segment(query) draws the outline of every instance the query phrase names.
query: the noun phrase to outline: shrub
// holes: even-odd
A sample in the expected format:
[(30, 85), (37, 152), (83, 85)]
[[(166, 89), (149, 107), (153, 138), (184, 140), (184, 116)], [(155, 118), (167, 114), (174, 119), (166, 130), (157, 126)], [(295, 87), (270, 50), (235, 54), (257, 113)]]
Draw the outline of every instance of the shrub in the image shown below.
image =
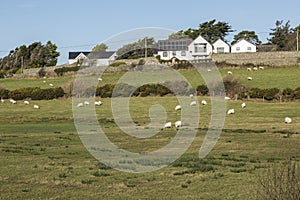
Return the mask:
[(9, 98), (9, 90), (5, 89), (0, 87), (0, 98), (7, 99)]
[(203, 96), (208, 95), (209, 91), (208, 87), (206, 85), (202, 84), (202, 85), (197, 86), (196, 91), (197, 91), (197, 95), (202, 95)]
[(298, 168), (296, 163), (289, 159), (283, 163), (279, 166), (274, 165), (269, 168), (265, 174), (258, 176), (257, 181), (258, 181), (256, 194), (256, 198), (266, 200), (281, 199), (300, 200), (300, 176)]
[(296, 88), (294, 91), (293, 98), (296, 99), (300, 99), (300, 87)]
[(291, 89), (291, 88), (287, 88), (282, 91), (282, 95), (284, 100), (289, 100), (293, 99), (294, 95), (294, 90)]
[(40, 68), (40, 70), (38, 72), (38, 76), (40, 77), (44, 77), (46, 75), (46, 71), (44, 67)]
[(192, 94), (194, 93), (194, 89), (190, 87), (190, 85), (185, 81), (168, 81), (164, 83), (163, 82), (163, 86), (167, 87), (170, 92), (171, 90), (173, 94), (178, 95), (188, 95), (192, 93)]
[(241, 94), (247, 91), (247, 88), (243, 85), (239, 79), (233, 78), (233, 76), (226, 75), (223, 79), (223, 82), (226, 94), (229, 96), (234, 96), (236, 94)]
[(121, 66), (122, 65), (126, 65), (126, 63), (124, 62), (118, 61), (120, 62), (115, 62), (110, 64), (110, 66), (115, 67)]
[(272, 88), (268, 89), (264, 89), (264, 98), (267, 100), (271, 100), (278, 99), (280, 91), (278, 88)]
[(79, 70), (80, 68), (80, 66), (76, 66), (72, 67), (64, 67), (55, 69), (54, 72), (59, 76), (63, 76), (64, 73), (69, 72), (75, 72)]

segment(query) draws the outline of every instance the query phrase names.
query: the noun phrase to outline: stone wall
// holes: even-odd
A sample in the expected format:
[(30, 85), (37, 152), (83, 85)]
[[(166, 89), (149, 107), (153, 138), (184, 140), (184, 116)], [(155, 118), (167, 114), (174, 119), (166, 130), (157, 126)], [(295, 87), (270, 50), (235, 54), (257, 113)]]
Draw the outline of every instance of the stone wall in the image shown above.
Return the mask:
[(222, 64), (230, 66), (230, 65), (237, 66), (235, 65), (241, 66), (245, 65), (266, 66), (270, 66), (274, 67), (279, 66), (291, 66), (300, 65), (300, 52), (292, 51), (283, 51), (279, 52), (267, 52), (245, 53), (239, 53), (217, 54), (213, 54), (212, 56), (212, 60), (216, 63)]

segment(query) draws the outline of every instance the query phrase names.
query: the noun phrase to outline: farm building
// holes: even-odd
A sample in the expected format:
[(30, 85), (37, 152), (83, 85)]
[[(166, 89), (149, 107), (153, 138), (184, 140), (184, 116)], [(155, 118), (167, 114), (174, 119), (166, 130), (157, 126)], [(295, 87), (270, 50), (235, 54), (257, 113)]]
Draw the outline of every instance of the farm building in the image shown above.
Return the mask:
[(224, 40), (219, 39), (213, 43), (213, 52), (216, 53), (230, 53), (230, 45), (223, 41)]
[(96, 65), (108, 65), (113, 61), (116, 59), (116, 52), (114, 51), (101, 51), (99, 52), (69, 52), (69, 54), (68, 63), (71, 64), (78, 62), (84, 61), (89, 59), (94, 60)]
[(239, 53), (252, 52), (256, 52), (257, 50), (256, 45), (253, 44), (244, 39), (243, 39), (239, 40), (239, 41), (232, 45), (231, 49), (231, 53)]

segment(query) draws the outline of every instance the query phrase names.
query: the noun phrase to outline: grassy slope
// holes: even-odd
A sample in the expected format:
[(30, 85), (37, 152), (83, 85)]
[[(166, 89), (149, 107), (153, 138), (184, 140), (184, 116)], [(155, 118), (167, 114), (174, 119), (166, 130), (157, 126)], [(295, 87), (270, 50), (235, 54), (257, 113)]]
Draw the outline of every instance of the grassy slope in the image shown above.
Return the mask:
[[(233, 72), (233, 76), (241, 80), (244, 85), (250, 88), (258, 87), (259, 88), (268, 88), (277, 87), (283, 89), (289, 87), (293, 89), (300, 87), (299, 77), (300, 73), (300, 67), (280, 67), (276, 68), (265, 68), (264, 70), (254, 71), (249, 72), (245, 69), (236, 68), (228, 69), (219, 69), (222, 76), (226, 75), (229, 70)], [(38, 87), (45, 88), (49, 87), (49, 83), (52, 83), (56, 86), (61, 86), (73, 79), (73, 77), (64, 77), (60, 78), (55, 78), (47, 79), (45, 84), (43, 83), (44, 79), (0, 79), (0, 86), (9, 89), (14, 89), (24, 87)], [(195, 70), (178, 70), (191, 84), (194, 87), (204, 83), (203, 79), (199, 75)], [(123, 75), (122, 71), (118, 73), (107, 73), (104, 75), (102, 84), (107, 84), (116, 83)], [(246, 77), (250, 76), (254, 79), (252, 81), (248, 81)], [(151, 81), (152, 79), (147, 80)]]
[[(299, 161), (300, 134), (296, 134), (286, 137), (288, 132), (293, 133), (300, 132), (300, 104), (296, 102), (282, 103), (247, 102), (247, 107), (244, 111), (240, 107), (241, 101), (232, 101), (227, 103), (227, 108), (235, 108), (236, 114), (226, 118), (224, 130), (214, 149), (205, 160), (205, 167), (213, 166), (214, 171), (190, 173), (181, 173), (191, 168), (186, 166), (180, 167), (171, 166), (152, 173), (140, 174), (131, 174), (108, 169), (92, 157), (82, 145), (72, 121), (71, 99), (65, 99), (46, 101), (33, 101), (30, 106), (26, 106), (19, 102), (16, 106), (6, 103), (0, 105), (0, 199), (79, 199), (201, 199), (254, 199), (255, 181), (258, 173), (262, 173), (265, 167), (283, 160), (289, 156), (293, 156)], [(103, 99), (104, 106), (97, 108), (97, 117), (109, 138), (119, 146), (135, 152), (158, 149), (169, 142), (175, 134), (175, 129), (164, 131), (149, 139), (136, 139), (121, 133), (119, 129), (111, 122), (110, 99)], [(230, 69), (236, 77), (241, 77), (242, 81), (250, 87), (259, 87), (264, 88), (277, 87), (284, 88), (288, 87), (295, 88), (299, 86), (299, 67), (292, 68), (271, 68), (256, 72), (248, 72), (244, 69)], [(173, 121), (177, 120), (179, 116), (173, 109), (178, 103), (175, 97), (148, 97), (146, 98), (132, 98), (130, 102), (132, 119), (138, 124), (142, 126), (149, 122), (148, 109), (153, 104), (160, 104), (164, 106), (168, 114), (168, 120)], [(196, 159), (210, 120), (210, 106), (200, 107), (201, 118), (200, 129), (192, 145), (179, 161), (184, 160), (197, 164)], [(48, 79), (45, 86), (42, 79), (0, 79), (0, 85), (6, 88), (13, 89), (22, 87), (48, 87)], [(180, 70), (182, 74), (190, 80), (193, 86), (199, 85), (202, 81), (193, 70)], [(102, 84), (117, 82), (122, 73), (105, 74)], [(57, 79), (51, 79), (51, 84), (62, 85), (71, 80), (71, 76)], [(293, 123), (288, 125), (284, 124), (283, 120), (285, 116), (293, 117)], [(32, 104), (40, 104), (41, 110), (33, 110)], [(251, 82), (243, 79), (250, 75), (254, 78)], [(221, 74), (225, 75), (229, 69), (220, 69)]]

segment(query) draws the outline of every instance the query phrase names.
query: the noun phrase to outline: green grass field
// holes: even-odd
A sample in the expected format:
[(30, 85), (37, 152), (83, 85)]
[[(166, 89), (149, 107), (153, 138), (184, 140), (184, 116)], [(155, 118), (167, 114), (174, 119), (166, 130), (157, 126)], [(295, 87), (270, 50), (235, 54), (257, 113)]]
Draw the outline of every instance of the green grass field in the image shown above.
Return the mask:
[[(210, 122), (210, 97), (197, 97), (198, 102), (205, 98), (208, 102), (207, 106), (199, 106), (201, 116), (196, 137), (187, 152), (169, 166), (154, 172), (137, 174), (117, 171), (106, 166), (91, 156), (82, 144), (73, 122), (72, 103), (71, 99), (64, 99), (45, 101), (32, 101), (30, 105), (25, 105), (20, 101), (15, 106), (7, 102), (0, 104), (0, 199), (255, 199), (255, 194), (257, 187), (257, 177), (270, 167), (291, 157), (299, 163), (300, 159), (300, 102), (289, 102), (281, 103), (254, 101), (246, 101), (247, 105), (246, 109), (241, 108), (241, 101), (227, 101), (227, 109), (234, 108), (237, 114), (226, 116), (225, 125), (219, 140), (207, 157), (203, 159), (198, 159), (198, 153)], [(161, 148), (172, 140), (176, 133), (176, 128), (165, 130), (155, 126), (155, 130), (160, 130), (158, 134), (152, 137), (144, 139), (133, 138), (121, 132), (115, 123), (111, 110), (111, 99), (101, 99), (104, 104), (100, 107), (96, 107), (96, 115), (101, 127), (111, 141), (120, 147), (132, 152), (151, 151)], [(130, 113), (135, 123), (139, 126), (146, 126), (149, 122), (149, 108), (156, 103), (164, 107), (168, 115), (168, 120), (173, 122), (180, 118), (180, 112), (173, 109), (179, 103), (174, 96), (161, 97), (131, 98), (130, 103)], [(276, 87), (269, 81), (276, 76), (282, 88), (288, 87), (295, 88), (300, 85), (296, 78), (299, 74), (298, 68), (294, 68), (272, 68), (256, 72), (248, 72), (243, 69), (230, 69), (236, 77), (241, 77), (246, 73), (253, 73), (254, 80), (250, 84), (256, 84), (255, 79), (261, 77), (264, 87)], [(23, 80), (3, 79), (0, 83), (3, 87), (11, 89), (30, 86), (42, 83), (43, 79), (31, 80)], [(195, 85), (199, 81), (192, 70), (179, 71), (191, 80)], [(103, 82), (113, 83), (123, 74), (107, 74), (103, 78)], [(70, 81), (70, 77), (59, 79), (52, 79), (53, 83), (62, 84)], [(290, 124), (285, 124), (283, 119), (289, 115), (294, 121)], [(32, 109), (32, 104), (39, 104), (40, 110)], [(220, 74), (226, 74), (229, 69), (223, 69)], [(276, 74), (268, 76), (271, 71)], [(88, 109), (84, 107), (77, 109)]]

